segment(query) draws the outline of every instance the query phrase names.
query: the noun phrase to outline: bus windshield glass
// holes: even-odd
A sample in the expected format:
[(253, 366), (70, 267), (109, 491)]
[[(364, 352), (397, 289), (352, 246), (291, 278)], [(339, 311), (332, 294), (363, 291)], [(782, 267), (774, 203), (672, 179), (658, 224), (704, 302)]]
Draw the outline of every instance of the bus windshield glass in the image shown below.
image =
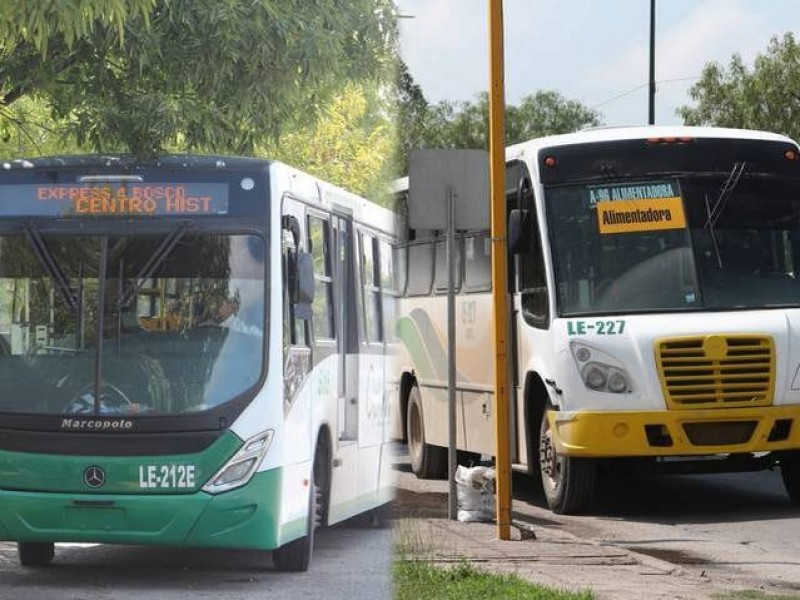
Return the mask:
[(207, 410), (224, 404), (256, 385), (261, 377), (264, 360), (265, 312), (264, 307), (265, 240), (254, 234), (185, 233), (177, 227), (171, 233), (87, 236), (45, 233), (39, 235), (35, 229), (0, 235), (0, 384), (6, 392), (0, 398), (0, 413), (47, 415), (177, 415)]
[(663, 178), (616, 180), (610, 183), (546, 186), (545, 199), (556, 280), (559, 315), (705, 310), (724, 310), (793, 307), (800, 305), (800, 178), (749, 173), (740, 162), (727, 173), (681, 174)]

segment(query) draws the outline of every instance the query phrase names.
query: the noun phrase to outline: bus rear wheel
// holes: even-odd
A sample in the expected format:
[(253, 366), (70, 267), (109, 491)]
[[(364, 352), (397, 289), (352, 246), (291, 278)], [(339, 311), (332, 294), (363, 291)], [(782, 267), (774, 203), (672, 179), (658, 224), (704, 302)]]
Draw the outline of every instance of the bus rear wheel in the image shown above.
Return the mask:
[(54, 543), (40, 542), (19, 542), (17, 545), (19, 562), (22, 566), (31, 567), (40, 567), (49, 565), (54, 560)]
[(549, 404), (542, 414), (539, 443), (539, 464), (544, 494), (549, 508), (557, 514), (572, 514), (581, 512), (589, 506), (593, 497), (596, 477), (596, 462), (592, 459), (563, 456), (557, 453), (547, 415), (553, 408)]
[(414, 384), (409, 393), (406, 424), (407, 428), (408, 449), (412, 472), (420, 479), (440, 479), (445, 477), (447, 472), (447, 448), (428, 444), (425, 439), (425, 431), (421, 397), (418, 386)]
[(779, 461), (781, 473), (785, 488), (791, 500), (796, 503), (800, 503), (800, 451), (795, 450), (781, 452)]

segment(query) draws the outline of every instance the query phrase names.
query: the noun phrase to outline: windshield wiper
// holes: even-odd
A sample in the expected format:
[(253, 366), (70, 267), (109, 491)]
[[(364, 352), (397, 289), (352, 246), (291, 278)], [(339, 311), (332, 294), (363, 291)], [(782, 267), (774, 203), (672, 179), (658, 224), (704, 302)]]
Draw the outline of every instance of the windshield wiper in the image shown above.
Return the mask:
[(24, 223), (23, 228), (28, 242), (37, 258), (44, 269), (50, 276), (67, 305), (73, 312), (77, 312), (79, 308), (77, 299), (67, 280), (59, 268), (56, 262), (34, 224), (28, 223)]
[(708, 213), (707, 221), (704, 227), (713, 229), (723, 212), (727, 202), (738, 183), (747, 166), (745, 161), (733, 163), (734, 164), (726, 180), (723, 184), (712, 209)]
[(720, 192), (712, 208), (708, 201), (708, 197), (705, 196), (706, 209), (707, 213), (707, 220), (703, 228), (708, 228), (711, 239), (715, 255), (719, 268), (723, 267), (721, 254), (715, 232), (715, 227), (725, 208), (728, 200), (732, 194), (746, 168), (746, 162), (742, 161), (734, 164), (720, 190)]
[(123, 295), (121, 295), (118, 301), (118, 308), (127, 308), (130, 304), (135, 296), (146, 280), (150, 278), (168, 256), (183, 236), (188, 228), (190, 222), (183, 222), (179, 226), (169, 233), (164, 238), (134, 279), (134, 285)]

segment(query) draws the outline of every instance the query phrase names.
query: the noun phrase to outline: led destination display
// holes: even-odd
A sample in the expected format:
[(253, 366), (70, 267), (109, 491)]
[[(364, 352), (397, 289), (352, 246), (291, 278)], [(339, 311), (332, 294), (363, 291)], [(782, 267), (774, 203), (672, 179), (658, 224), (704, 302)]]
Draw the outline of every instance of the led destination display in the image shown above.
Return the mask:
[(120, 183), (116, 182), (57, 185), (20, 184), (16, 185), (0, 185), (0, 216), (114, 216), (223, 215), (228, 213), (228, 185), (215, 183)]

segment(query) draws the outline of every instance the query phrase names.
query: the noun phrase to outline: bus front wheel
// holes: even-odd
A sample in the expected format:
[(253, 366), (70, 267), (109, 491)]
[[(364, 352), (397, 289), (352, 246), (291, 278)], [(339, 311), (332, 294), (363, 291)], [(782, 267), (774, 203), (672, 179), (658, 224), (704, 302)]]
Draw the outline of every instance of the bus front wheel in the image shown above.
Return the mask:
[(779, 459), (782, 478), (788, 495), (793, 502), (800, 503), (800, 451), (796, 450), (782, 452)]
[(20, 542), (17, 544), (19, 561), (22, 566), (31, 567), (40, 567), (49, 565), (54, 560), (54, 543), (40, 542)]
[[(308, 502), (307, 525), (306, 534), (302, 537), (273, 550), (273, 562), (277, 570), (285, 572), (306, 572), (310, 566), (313, 549), (315, 530), (322, 525), (325, 517), (326, 499), (322, 496), (326, 493), (324, 481), (320, 481), (320, 464), (321, 452), (318, 446), (310, 484)], [(323, 487), (318, 487), (317, 482), (321, 483)]]
[(427, 479), (440, 479), (445, 477), (447, 472), (447, 448), (431, 445), (426, 442), (425, 435), (424, 419), (420, 392), (418, 386), (414, 384), (409, 393), (406, 424), (407, 428), (408, 449), (412, 471), (418, 478)]
[(548, 405), (542, 414), (539, 443), (539, 464), (544, 494), (549, 508), (557, 514), (573, 514), (585, 510), (591, 502), (594, 491), (596, 476), (596, 462), (592, 459), (563, 456), (557, 453), (547, 415), (554, 408)]

